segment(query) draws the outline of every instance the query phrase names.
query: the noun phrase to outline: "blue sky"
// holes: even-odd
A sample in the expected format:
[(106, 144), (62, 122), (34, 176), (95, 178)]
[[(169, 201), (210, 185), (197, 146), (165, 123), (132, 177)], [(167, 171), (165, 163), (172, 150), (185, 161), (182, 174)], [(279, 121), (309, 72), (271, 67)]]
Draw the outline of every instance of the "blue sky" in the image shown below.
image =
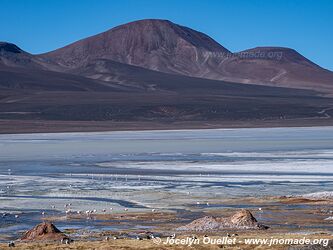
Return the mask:
[(325, 68), (333, 70), (333, 55), (332, 51), (333, 39), (333, 1), (329, 0), (195, 0), (99, 0), (0, 0), (0, 40), (14, 43), (30, 53), (42, 53), (61, 47), (75, 41), (101, 32), (123, 23), (140, 19), (151, 18), (169, 19), (174, 22), (203, 32), (209, 35), (225, 47), (234, 52), (258, 46), (280, 46), (293, 48), (311, 60)]

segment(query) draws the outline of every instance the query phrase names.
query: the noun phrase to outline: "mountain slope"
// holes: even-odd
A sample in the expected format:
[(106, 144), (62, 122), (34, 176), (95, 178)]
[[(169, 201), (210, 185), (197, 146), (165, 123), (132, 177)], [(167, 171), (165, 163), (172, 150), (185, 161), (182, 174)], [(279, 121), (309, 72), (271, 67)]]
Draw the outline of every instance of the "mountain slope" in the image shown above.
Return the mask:
[(21, 68), (30, 69), (49, 70), (54, 71), (63, 71), (63, 68), (60, 67), (55, 63), (36, 55), (33, 55), (23, 50), (14, 44), (6, 42), (0, 42), (0, 67), (6, 66), (9, 67)]
[(149, 92), (170, 91), (183, 94), (184, 92), (189, 93), (195, 93), (198, 95), (208, 93), (216, 93), (234, 96), (265, 96), (269, 95), (274, 96), (281, 96), (290, 97), (299, 95), (314, 96), (318, 94), (314, 91), (302, 90), (292, 91), (288, 88), (274, 87), (255, 85), (248, 85), (240, 83), (234, 83), (218, 80), (192, 77), (165, 73), (146, 69), (141, 67), (129, 65), (105, 59), (98, 59), (90, 61), (88, 64), (68, 72), (84, 76), (85, 77), (107, 82), (116, 82), (124, 86), (129, 86), (143, 89)]
[(9, 43), (0, 42), (0, 88), (8, 90), (18, 90), (35, 91), (39, 90), (48, 91), (131, 91), (132, 89), (127, 88), (111, 81), (107, 83), (100, 81), (87, 78), (82, 76), (65, 73), (56, 71), (64, 71), (56, 65), (46, 61), (40, 57), (32, 55), (24, 51), (16, 45)]
[(328, 93), (333, 93), (333, 73), (320, 67), (301, 55), (297, 51), (288, 48), (274, 47), (259, 47), (247, 50), (237, 53), (232, 57), (227, 59), (219, 66), (219, 70), (224, 77), (223, 79), (235, 82), (263, 84), (270, 86), (278, 86), (294, 88), (302, 88), (318, 90)]
[[(118, 41), (122, 36), (113, 37), (112, 43), (95, 37), (87, 43), (84, 40), (53, 53), (42, 55), (32, 55), (10, 43), (0, 43), (0, 133), (18, 132), (91, 131), (107, 130), (173, 128), (246, 127), (256, 126), (325, 125), (333, 124), (332, 115), (333, 99), (321, 97), (316, 91), (264, 86), (222, 81), (222, 78), (241, 82), (249, 77), (253, 83), (261, 83), (270, 80), (271, 74), (276, 78), (265, 84), (275, 84), (274, 80), (288, 76), (287, 82), (292, 78), (291, 87), (297, 87), (290, 69), (301, 67), (310, 71), (318, 66), (292, 52), (278, 61), (271, 58), (253, 58), (246, 54), (231, 54), (225, 49), (200, 33), (190, 30), (190, 38), (179, 32), (187, 29), (180, 26), (171, 29), (167, 28), (156, 35), (156, 43), (160, 45), (152, 49), (153, 44), (148, 38), (152, 36), (156, 29), (145, 37), (137, 33), (133, 41), (139, 42), (140, 46), (131, 47), (131, 31), (124, 41)], [(288, 74), (276, 77), (278, 65), (289, 68)], [(176, 34), (173, 39), (165, 41), (163, 32)], [(188, 75), (215, 78), (220, 80), (192, 77)], [(147, 67), (152, 65), (159, 66), (158, 70), (153, 70)], [(193, 51), (199, 56), (194, 58), (188, 57)], [(139, 58), (143, 61), (135, 61), (138, 65), (130, 63)], [(174, 64), (181, 59), (182, 64)], [(202, 60), (202, 56), (206, 56), (206, 60)], [(119, 57), (127, 54), (132, 56)], [(125, 62), (119, 62), (120, 58)]]
[[(178, 25), (166, 20), (148, 19), (121, 25), (102, 33), (79, 41), (54, 51), (38, 56), (43, 60), (59, 67), (65, 71), (80, 72), (85, 65), (91, 65), (91, 62), (101, 59), (105, 59), (167, 73), (184, 75), (188, 76), (253, 84), (311, 89), (333, 94), (333, 73), (313, 63), (292, 49), (276, 47), (260, 47), (236, 53), (232, 53), (208, 36), (202, 33), (183, 26)], [(109, 79), (105, 73), (104, 79)]]
[(182, 74), (192, 76), (196, 74), (202, 76), (214, 70), (215, 67), (223, 58), (210, 57), (211, 54), (217, 53), (226, 55), (230, 52), (211, 38), (204, 34), (183, 26), (177, 25), (169, 21), (149, 19), (130, 23), (119, 26), (100, 34), (79, 41), (58, 50), (42, 55), (42, 57), (52, 60), (62, 66), (70, 68), (75, 68), (81, 66), (88, 61), (96, 59), (106, 59), (168, 73)]

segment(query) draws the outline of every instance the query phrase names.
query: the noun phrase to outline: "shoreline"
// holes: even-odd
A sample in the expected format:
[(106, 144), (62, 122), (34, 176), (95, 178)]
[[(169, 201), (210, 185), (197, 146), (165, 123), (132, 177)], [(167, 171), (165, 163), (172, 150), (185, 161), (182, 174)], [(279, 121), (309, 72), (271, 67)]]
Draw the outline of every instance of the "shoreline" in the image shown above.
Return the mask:
[[(0, 120), (0, 135), (8, 135), (51, 134), (76, 134), (85, 133), (94, 134), (103, 133), (126, 132), (159, 132), (170, 131), (174, 132), (178, 131), (209, 130), (224, 130), (247, 129), (262, 129), (269, 128), (273, 129), (292, 128), (305, 128), (328, 127), (333, 127), (333, 119), (329, 119), (324, 122), (322, 120), (303, 119), (299, 120), (292, 120), (290, 123), (285, 121), (278, 121), (255, 122), (223, 123), (219, 122), (215, 123), (187, 122), (176, 122), (172, 124), (160, 123), (146, 123), (111, 122), (89, 121), (85, 122), (75, 121), (30, 121), (24, 125), (25, 121), (5, 120)], [(22, 123), (23, 127), (18, 129), (17, 122)], [(309, 124), (304, 124), (304, 120), (310, 120)], [(63, 127), (68, 124), (67, 128)], [(34, 125), (34, 127), (28, 127)], [(54, 127), (48, 127), (52, 125)], [(54, 125), (58, 125), (55, 128)]]

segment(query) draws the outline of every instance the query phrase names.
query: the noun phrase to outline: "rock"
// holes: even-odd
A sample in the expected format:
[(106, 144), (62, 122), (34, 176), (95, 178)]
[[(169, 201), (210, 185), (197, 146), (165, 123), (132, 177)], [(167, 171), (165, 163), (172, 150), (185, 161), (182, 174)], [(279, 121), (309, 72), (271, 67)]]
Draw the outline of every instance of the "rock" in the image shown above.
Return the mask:
[(44, 223), (39, 224), (32, 229), (26, 232), (21, 239), (23, 241), (55, 241), (67, 239), (69, 240), (69, 237), (63, 233), (58, 229), (51, 223), (47, 222), (42, 222)]
[(235, 214), (230, 218), (230, 222), (238, 227), (239, 226), (248, 226), (252, 227), (257, 225), (257, 221), (253, 216), (250, 211), (246, 210), (241, 210), (241, 211)]
[(211, 231), (227, 229), (241, 229), (239, 230), (248, 229), (254, 229), (256, 230), (267, 229), (268, 227), (258, 223), (249, 210), (241, 210), (235, 214), (230, 217), (223, 218), (219, 217), (208, 216), (195, 220), (187, 225), (178, 228), (178, 230), (195, 231)]

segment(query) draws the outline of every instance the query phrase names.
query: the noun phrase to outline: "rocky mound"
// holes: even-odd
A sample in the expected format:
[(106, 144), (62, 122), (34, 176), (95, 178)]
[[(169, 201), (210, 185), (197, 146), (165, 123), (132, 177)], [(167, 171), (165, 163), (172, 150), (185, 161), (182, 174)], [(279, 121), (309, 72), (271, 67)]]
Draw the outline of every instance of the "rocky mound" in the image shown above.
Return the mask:
[(207, 216), (195, 220), (187, 225), (178, 228), (178, 230), (195, 231), (210, 231), (228, 229), (241, 229), (239, 230), (248, 229), (254, 229), (256, 230), (267, 229), (268, 227), (258, 223), (258, 222), (254, 217), (249, 210), (241, 210), (235, 214), (230, 217), (223, 218), (219, 217)]
[(21, 240), (26, 241), (54, 241), (58, 240), (69, 239), (70, 238), (63, 233), (51, 223), (47, 222), (42, 222), (44, 223), (39, 224), (32, 229), (26, 232), (21, 239)]

